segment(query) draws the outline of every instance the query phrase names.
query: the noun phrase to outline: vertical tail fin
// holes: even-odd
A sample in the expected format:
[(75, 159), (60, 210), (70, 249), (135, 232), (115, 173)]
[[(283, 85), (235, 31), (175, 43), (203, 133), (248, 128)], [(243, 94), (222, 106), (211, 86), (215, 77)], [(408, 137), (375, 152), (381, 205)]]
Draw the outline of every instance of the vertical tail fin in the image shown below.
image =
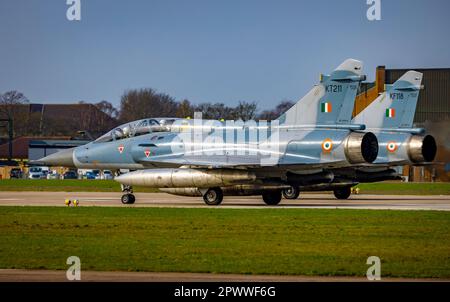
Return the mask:
[(365, 80), (365, 76), (362, 73), (363, 62), (352, 59), (348, 59), (340, 65), (329, 75), (322, 76), (320, 84), (316, 85), (309, 92), (284, 114), (280, 116), (279, 120), (280, 124), (291, 125), (322, 124), (320, 125), (350, 124), (354, 104), (359, 82)]
[(412, 127), (422, 80), (424, 74), (414, 71), (408, 71), (393, 84), (391, 85), (386, 85), (386, 92), (383, 93), (353, 119), (353, 123), (360, 124), (365, 124), (367, 128), (410, 128)]

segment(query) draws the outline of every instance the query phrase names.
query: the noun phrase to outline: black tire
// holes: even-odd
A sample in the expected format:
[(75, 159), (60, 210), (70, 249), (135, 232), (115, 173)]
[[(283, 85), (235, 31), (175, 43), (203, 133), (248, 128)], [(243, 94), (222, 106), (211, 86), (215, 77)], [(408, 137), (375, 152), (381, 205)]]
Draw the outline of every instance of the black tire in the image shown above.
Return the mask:
[(124, 204), (133, 204), (135, 201), (135, 196), (132, 194), (123, 194), (121, 198), (121, 202)]
[(348, 199), (350, 197), (351, 193), (351, 189), (350, 187), (346, 187), (344, 188), (336, 189), (333, 191), (336, 198), (342, 200)]
[(203, 198), (204, 202), (208, 205), (220, 205), (223, 200), (223, 193), (221, 189), (219, 188), (209, 188), (203, 196)]
[(268, 205), (276, 205), (280, 203), (281, 199), (281, 190), (271, 190), (269, 191), (265, 191), (262, 195), (264, 202)]
[(293, 187), (293, 186), (287, 189), (283, 189), (282, 191), (282, 194), (285, 199), (289, 199), (293, 200), (298, 198), (300, 194), (300, 191), (298, 187)]

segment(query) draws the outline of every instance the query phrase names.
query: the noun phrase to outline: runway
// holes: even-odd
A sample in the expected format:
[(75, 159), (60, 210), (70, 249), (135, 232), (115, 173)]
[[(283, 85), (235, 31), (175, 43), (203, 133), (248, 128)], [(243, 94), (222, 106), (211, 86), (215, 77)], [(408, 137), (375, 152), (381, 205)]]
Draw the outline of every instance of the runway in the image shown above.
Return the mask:
[(136, 193), (136, 203), (132, 205), (123, 205), (120, 201), (121, 193), (117, 192), (0, 192), (0, 206), (65, 206), (64, 199), (79, 199), (79, 206), (103, 206), (126, 207), (179, 207), (214, 208), (218, 209), (227, 208), (293, 208), (348, 209), (379, 209), (402, 210), (431, 210), (450, 211), (450, 195), (432, 195), (428, 196), (406, 195), (353, 195), (347, 200), (337, 200), (332, 194), (322, 193), (318, 194), (310, 193), (304, 193), (296, 200), (289, 200), (283, 199), (278, 206), (266, 206), (260, 196), (242, 197), (226, 197), (220, 206), (206, 206), (201, 197), (188, 197), (176, 196), (164, 193)]
[[(123, 272), (113, 271), (109, 272), (95, 271), (81, 271), (81, 281), (84, 282), (373, 282), (364, 277), (328, 276), (304, 276), (282, 275), (255, 275), (233, 274), (197, 273), (157, 272)], [(0, 269), (0, 282), (79, 282), (77, 281), (68, 281), (66, 275), (66, 271), (60, 270), (36, 270), (14, 269)], [(408, 278), (382, 278), (381, 282), (449, 282), (450, 280), (446, 279)]]

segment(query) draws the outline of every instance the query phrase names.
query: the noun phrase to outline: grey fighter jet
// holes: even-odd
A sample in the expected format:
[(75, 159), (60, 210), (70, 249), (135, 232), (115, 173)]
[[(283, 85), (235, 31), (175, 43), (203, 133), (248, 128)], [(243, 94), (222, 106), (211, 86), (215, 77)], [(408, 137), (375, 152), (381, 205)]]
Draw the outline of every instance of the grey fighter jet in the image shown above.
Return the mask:
[[(398, 180), (402, 177), (391, 167), (402, 165), (429, 165), (434, 159), (437, 151), (435, 139), (430, 135), (424, 135), (425, 130), (420, 128), (413, 128), (413, 122), (423, 75), (415, 71), (409, 71), (392, 85), (386, 85), (386, 91), (382, 94), (352, 120), (353, 123), (358, 125), (363, 124), (367, 127), (366, 131), (374, 133), (377, 137), (379, 145), (378, 158), (371, 164), (355, 165), (328, 170), (331, 176), (322, 183), (311, 183), (305, 182), (283, 189), (282, 194), (287, 199), (297, 199), (301, 191), (333, 191), (337, 199), (347, 199), (351, 194), (351, 188), (359, 183), (375, 182), (389, 180)], [(247, 184), (223, 187), (222, 189), (225, 195), (259, 195), (261, 191), (260, 186)], [(201, 196), (200, 191), (196, 188), (166, 188), (161, 190), (174, 194), (192, 196)], [(342, 110), (340, 114), (350, 118), (353, 111), (348, 107), (346, 112)]]
[(329, 75), (324, 75), (316, 86), (278, 119), (269, 123), (264, 121), (254, 122), (231, 121), (223, 122), (204, 121), (198, 118), (192, 120), (178, 119), (145, 119), (125, 124), (112, 130), (93, 142), (86, 145), (54, 154), (38, 161), (43, 164), (114, 170), (123, 169), (136, 170), (114, 178), (122, 185), (124, 193), (121, 200), (126, 204), (135, 202), (131, 186), (146, 186), (158, 188), (177, 194), (193, 189), (200, 194), (208, 205), (219, 205), (228, 189), (239, 187), (244, 191), (248, 188), (253, 194), (259, 192), (267, 205), (276, 205), (281, 201), (282, 189), (333, 182), (334, 177), (333, 170), (375, 162), (378, 154), (378, 140), (374, 134), (365, 130), (365, 125), (352, 123), (351, 115), (358, 86), (365, 78), (362, 72), (362, 62), (348, 58)]

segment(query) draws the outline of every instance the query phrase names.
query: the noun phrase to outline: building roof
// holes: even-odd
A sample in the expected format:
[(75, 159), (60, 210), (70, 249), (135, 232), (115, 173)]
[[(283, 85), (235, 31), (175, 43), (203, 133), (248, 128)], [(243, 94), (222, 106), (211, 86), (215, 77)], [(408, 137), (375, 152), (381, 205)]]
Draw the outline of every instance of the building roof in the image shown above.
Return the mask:
[[(71, 137), (67, 136), (59, 137), (42, 137), (22, 136), (24, 137), (19, 137), (13, 140), (12, 144), (13, 146), (13, 159), (28, 159), (28, 150), (30, 141), (34, 140), (51, 139), (56, 139), (59, 141), (65, 140), (66, 141), (70, 140)], [(9, 142), (0, 145), (0, 159), (4, 159), (8, 158), (9, 152)]]
[(30, 140), (29, 143), (29, 147), (32, 148), (70, 148), (80, 146), (86, 144), (90, 142), (89, 140)]
[[(117, 120), (101, 110), (94, 104), (87, 103), (67, 104), (45, 104), (32, 103), (28, 104), (13, 105), (9, 110), (13, 112), (15, 122), (14, 123), (15, 133), (19, 133), (19, 135), (39, 135), (50, 136), (75, 135), (76, 131), (88, 131), (93, 137), (97, 137), (111, 129), (118, 124)], [(34, 131), (30, 132), (29, 127), (32, 127)]]

